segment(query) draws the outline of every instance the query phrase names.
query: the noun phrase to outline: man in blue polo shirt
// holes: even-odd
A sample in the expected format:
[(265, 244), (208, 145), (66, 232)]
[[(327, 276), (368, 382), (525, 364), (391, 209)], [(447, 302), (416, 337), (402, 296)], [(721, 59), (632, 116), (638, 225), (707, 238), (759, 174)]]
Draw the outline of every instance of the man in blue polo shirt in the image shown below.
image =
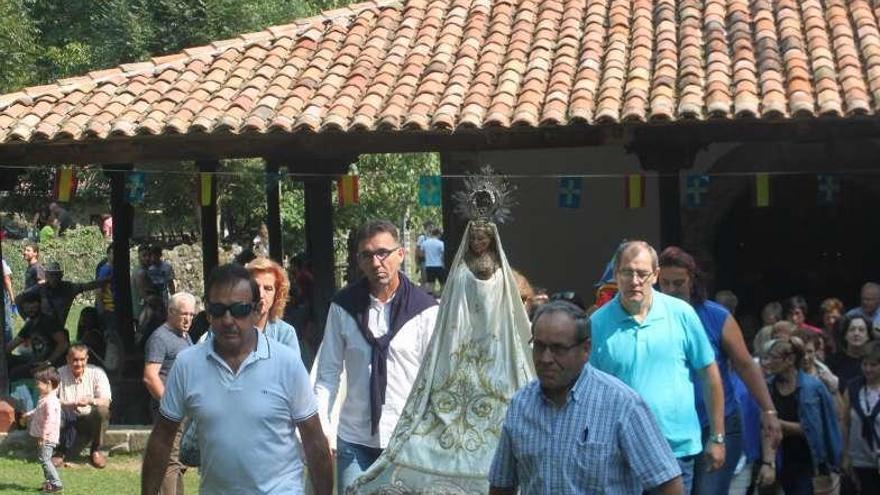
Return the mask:
[[(184, 417), (191, 417), (198, 421), (198, 443), (201, 456), (201, 494), (303, 494), (301, 447), (304, 452), (315, 494), (327, 495), (331, 494), (333, 479), (329, 448), (317, 414), (317, 403), (301, 358), (290, 348), (264, 336), (255, 326), (259, 316), (260, 299), (258, 286), (247, 270), (239, 265), (225, 265), (214, 270), (209, 278), (207, 310), (214, 338), (183, 350), (177, 357), (168, 377), (157, 420), (148, 442), (142, 468), (142, 493), (152, 495), (159, 491), (176, 431)], [(302, 442), (297, 439), (294, 429), (299, 430)]]
[[(695, 458), (703, 450), (711, 470), (722, 466), (725, 458), (724, 437), (724, 400), (722, 386), (712, 347), (694, 310), (685, 302), (652, 290), (658, 274), (658, 258), (655, 250), (645, 241), (630, 241), (622, 244), (616, 253), (614, 271), (619, 290), (615, 298), (591, 315), (593, 348), (591, 362), (594, 367), (618, 378), (639, 393), (656, 417), (664, 434), (681, 466), (686, 493), (690, 493)], [(702, 383), (712, 433), (704, 449), (701, 443), (700, 423), (694, 404), (694, 387), (691, 377), (692, 370)]]

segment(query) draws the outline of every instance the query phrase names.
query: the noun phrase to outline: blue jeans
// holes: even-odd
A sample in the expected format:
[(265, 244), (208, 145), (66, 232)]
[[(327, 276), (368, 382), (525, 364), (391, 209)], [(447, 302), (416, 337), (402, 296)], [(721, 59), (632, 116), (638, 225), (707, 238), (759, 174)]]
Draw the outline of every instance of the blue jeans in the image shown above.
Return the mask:
[[(724, 464), (719, 470), (707, 471), (708, 467), (707, 459), (702, 454), (697, 458), (694, 470), (694, 495), (705, 495), (728, 494), (734, 471), (742, 453), (743, 447), (742, 425), (739, 413), (735, 412), (725, 418), (725, 449), (726, 455)], [(702, 434), (703, 443), (707, 442), (710, 433), (708, 428), (704, 428)]]
[(55, 467), (52, 463), (51, 458), (54, 450), (55, 444), (48, 442), (44, 442), (40, 448), (38, 445), (38, 459), (41, 465), (44, 475), (45, 481), (56, 487), (61, 487), (62, 483)]
[(0, 288), (3, 292), (3, 301), (5, 312), (5, 316), (3, 324), (4, 343), (8, 345), (12, 339), (12, 328), (13, 322), (12, 303), (9, 299), (7, 294), (3, 288)]
[(376, 461), (381, 454), (383, 449), (364, 446), (359, 444), (349, 443), (338, 437), (337, 438), (337, 495), (344, 495), (345, 489), (350, 485), (365, 471)]

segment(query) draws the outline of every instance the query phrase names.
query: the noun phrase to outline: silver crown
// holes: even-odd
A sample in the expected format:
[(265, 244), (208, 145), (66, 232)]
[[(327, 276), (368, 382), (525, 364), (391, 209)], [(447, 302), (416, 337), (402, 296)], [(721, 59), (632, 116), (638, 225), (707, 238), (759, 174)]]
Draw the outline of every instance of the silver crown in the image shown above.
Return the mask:
[(453, 193), (453, 199), (456, 204), (455, 211), (467, 220), (489, 222), (497, 224), (502, 224), (512, 219), (511, 209), (515, 204), (512, 194), (515, 190), (504, 178), (496, 174), (490, 166), (486, 165), (477, 173), (468, 175), (464, 180), (464, 189)]

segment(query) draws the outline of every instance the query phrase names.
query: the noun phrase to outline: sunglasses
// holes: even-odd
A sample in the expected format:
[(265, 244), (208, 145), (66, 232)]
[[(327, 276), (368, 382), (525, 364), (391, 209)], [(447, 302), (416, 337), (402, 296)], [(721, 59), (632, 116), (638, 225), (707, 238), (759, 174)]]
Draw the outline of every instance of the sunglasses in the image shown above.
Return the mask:
[(207, 303), (206, 310), (211, 317), (218, 318), (222, 317), (226, 314), (227, 310), (233, 318), (240, 319), (250, 315), (254, 309), (254, 303), (244, 303), (240, 302), (229, 305), (225, 305), (221, 303)]

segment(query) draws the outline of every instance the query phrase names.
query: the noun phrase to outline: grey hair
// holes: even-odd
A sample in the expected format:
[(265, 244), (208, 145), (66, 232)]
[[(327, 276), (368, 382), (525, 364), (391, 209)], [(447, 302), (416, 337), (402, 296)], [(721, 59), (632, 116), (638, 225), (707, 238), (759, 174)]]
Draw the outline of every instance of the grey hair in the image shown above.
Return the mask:
[(616, 252), (614, 258), (614, 273), (618, 272), (624, 256), (632, 252), (636, 254), (642, 251), (646, 251), (650, 254), (652, 266), (652, 270), (656, 272), (659, 268), (659, 259), (656, 251), (648, 242), (641, 240), (630, 240), (621, 243)]
[(191, 294), (185, 291), (181, 291), (174, 294), (169, 298), (169, 302), (168, 307), (176, 310), (182, 302), (188, 302), (195, 307), (196, 305), (196, 298)]
[(576, 342), (581, 342), (585, 341), (591, 337), (591, 323), (585, 312), (578, 306), (568, 301), (562, 300), (554, 300), (540, 306), (535, 312), (532, 321), (532, 334), (534, 335), (535, 326), (540, 318), (545, 315), (550, 314), (561, 313), (565, 314), (575, 322), (576, 326), (575, 336)]

